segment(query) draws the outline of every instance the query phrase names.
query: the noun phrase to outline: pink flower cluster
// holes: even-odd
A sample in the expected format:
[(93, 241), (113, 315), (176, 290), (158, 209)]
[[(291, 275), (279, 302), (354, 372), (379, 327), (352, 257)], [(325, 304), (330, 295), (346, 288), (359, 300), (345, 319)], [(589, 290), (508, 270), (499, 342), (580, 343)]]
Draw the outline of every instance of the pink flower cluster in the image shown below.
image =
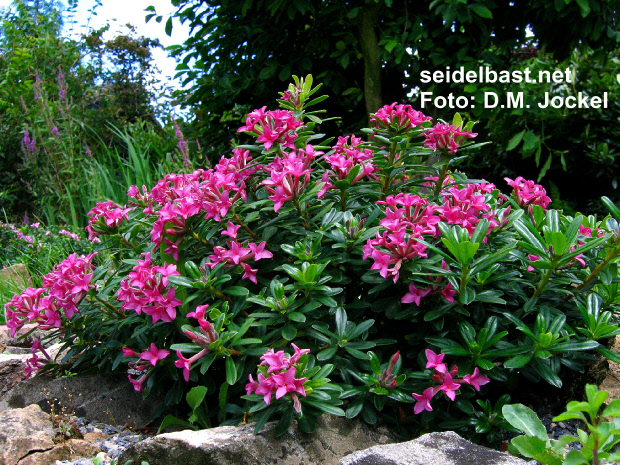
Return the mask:
[(62, 230), (59, 230), (59, 234), (64, 235), (76, 241), (80, 240), (79, 239), (79, 236), (76, 234), (71, 232), (64, 229), (60, 229)]
[(433, 410), (430, 403), (435, 394), (442, 390), (452, 402), (456, 397), (457, 391), (463, 383), (471, 385), (476, 391), (480, 391), (480, 386), (490, 382), (489, 378), (480, 374), (479, 369), (475, 368), (473, 374), (469, 374), (460, 379), (453, 378), (458, 374), (458, 368), (455, 364), (449, 373), (446, 364), (442, 363), (445, 354), (436, 354), (428, 348), (425, 352), (427, 359), (426, 369), (433, 368), (435, 372), (431, 377), (438, 385), (428, 388), (421, 394), (411, 393), (416, 401), (414, 408), (414, 413), (418, 414), (425, 410), (429, 411)]
[[(363, 149), (359, 147), (362, 143), (361, 139), (352, 134), (351, 136), (339, 137), (336, 145), (332, 147), (333, 151), (331, 155), (322, 157), (330, 164), (332, 171), (325, 171), (322, 177), (324, 184), (318, 195), (319, 199), (330, 189), (336, 188), (329, 181), (330, 174), (335, 174), (336, 180), (342, 180), (346, 179), (353, 168), (357, 166), (361, 166), (360, 170), (351, 183), (352, 185), (365, 176), (373, 176), (373, 173), (381, 169), (372, 164), (374, 153), (371, 149)], [(351, 141), (349, 145), (349, 137), (351, 137)]]
[[(124, 357), (140, 357), (137, 361), (129, 362), (129, 371), (128, 378), (132, 384), (135, 391), (139, 392), (143, 390), (143, 384), (151, 371), (159, 361), (164, 359), (171, 353), (164, 349), (158, 349), (155, 343), (151, 343), (150, 348), (138, 354), (133, 349), (125, 347), (122, 349)], [(132, 374), (137, 375), (137, 378), (132, 378)]]
[(394, 129), (398, 131), (405, 131), (414, 129), (426, 121), (432, 120), (432, 117), (426, 116), (421, 112), (415, 110), (409, 105), (398, 104), (395, 102), (390, 105), (386, 105), (370, 116), (370, 121), (375, 123), (375, 128)]
[[(437, 284), (431, 286), (431, 287), (422, 289), (416, 288), (413, 283), (409, 283), (409, 292), (401, 298), (401, 303), (414, 303), (419, 307), (422, 298), (428, 295), (441, 294), (444, 299), (450, 303), (453, 303), (456, 292), (453, 288), (451, 283), (449, 283), (445, 286), (441, 286)], [(447, 269), (446, 263), (443, 259), (441, 267), (443, 269)], [(434, 278), (437, 283), (441, 282), (441, 277), (439, 276)], [(433, 278), (429, 277), (432, 281)]]
[(449, 155), (454, 155), (460, 146), (459, 142), (467, 138), (474, 138), (478, 134), (466, 131), (461, 131), (461, 128), (450, 124), (442, 123), (437, 123), (435, 126), (425, 131), (424, 135), (426, 140), (425, 139), (424, 145), (434, 151), (444, 151)]
[(210, 262), (205, 264), (211, 269), (214, 269), (218, 264), (223, 263), (225, 268), (241, 266), (245, 272), (241, 279), (248, 279), (257, 284), (256, 274), (258, 270), (253, 268), (246, 262), (251, 259), (255, 261), (266, 258), (272, 258), (273, 254), (269, 251), (265, 250), (266, 244), (264, 241), (259, 244), (249, 242), (246, 247), (237, 241), (237, 233), (240, 226), (228, 221), (227, 229), (220, 234), (229, 236), (232, 240), (226, 240), (226, 247), (220, 246), (215, 246), (213, 252), (209, 257)]
[(295, 344), (291, 344), (294, 350), (294, 354), (289, 356), (282, 351), (275, 352), (271, 348), (260, 358), (262, 361), (259, 368), (258, 381), (254, 381), (251, 374), (249, 376), (249, 382), (246, 386), (246, 391), (248, 396), (253, 393), (263, 395), (264, 402), (269, 406), (273, 393), (277, 400), (288, 394), (293, 401), (294, 408), (297, 413), (301, 413), (301, 405), (297, 396), (299, 394), (305, 397), (306, 393), (303, 384), (306, 378), (296, 378), (296, 365), (302, 355), (310, 352), (310, 349), (299, 349)]
[(185, 358), (180, 350), (176, 350), (178, 359), (175, 363), (176, 368), (182, 368), (185, 381), (188, 383), (192, 364), (201, 358), (209, 352), (210, 344), (218, 340), (219, 336), (213, 326), (206, 319), (206, 310), (209, 305), (202, 305), (197, 307), (195, 311), (187, 314), (186, 316), (197, 320), (200, 326), (199, 333), (189, 330), (184, 330), (184, 334), (195, 344), (203, 348), (197, 353), (189, 358)]
[(146, 253), (143, 260), (137, 260), (138, 263), (129, 274), (121, 283), (121, 287), (117, 293), (117, 300), (123, 302), (121, 310), (134, 310), (138, 314), (144, 313), (152, 317), (154, 324), (158, 321), (171, 322), (176, 318), (176, 308), (183, 303), (176, 298), (175, 290), (172, 286), (167, 289), (169, 276), (180, 276), (175, 265), (171, 264), (163, 266), (152, 266), (150, 253)]
[(16, 331), (27, 322), (39, 325), (41, 329), (47, 330), (62, 327), (62, 311), (67, 319), (71, 319), (75, 313), (79, 313), (77, 306), (91, 288), (95, 287), (91, 283), (93, 266), (91, 262), (96, 253), (78, 257), (75, 252), (53, 268), (52, 272), (43, 276), (43, 288), (28, 288), (19, 295), (14, 295), (10, 302), (5, 304), (7, 326), (11, 329), (11, 338), (15, 335)]
[[(24, 235), (16, 226), (12, 224), (8, 224), (1, 222), (0, 223), (0, 227), (2, 227), (2, 229), (9, 229), (15, 234), (18, 239), (22, 239), (26, 242), (28, 247), (33, 247), (34, 242), (34, 238), (33, 237), (28, 235)], [(20, 247), (19, 243), (17, 247)]]
[[(40, 343), (40, 338), (36, 338), (31, 347), (31, 353), (32, 357), (26, 360), (26, 366), (23, 371), (27, 374), (25, 379), (28, 379), (39, 372), (47, 363), (52, 361), (52, 359)], [(45, 359), (41, 358), (37, 352), (41, 352)]]
[[(173, 255), (174, 260), (178, 260), (178, 248), (186, 233), (186, 219), (204, 212), (204, 218), (219, 221), (225, 216), (235, 201), (241, 198), (246, 201), (245, 180), (259, 168), (250, 166), (251, 157), (248, 150), (235, 149), (231, 159), (223, 157), (213, 170), (197, 170), (190, 174), (168, 174), (153, 187), (149, 193), (144, 185), (141, 192), (136, 186), (131, 186), (127, 194), (145, 207), (144, 214), (156, 214), (157, 218), (152, 227), (151, 236), (152, 242), (159, 246), (163, 240), (167, 248), (164, 252)], [(169, 239), (166, 234), (176, 236), (176, 240)]]
[(534, 183), (534, 181), (524, 179), (524, 178), (520, 176), (513, 180), (509, 178), (504, 178), (510, 186), (514, 188), (514, 192), (518, 205), (524, 208), (533, 205), (538, 205), (546, 210), (551, 200), (546, 194), (545, 189), (540, 185)]
[(274, 202), (274, 211), (278, 212), (285, 202), (291, 201), (301, 194), (310, 180), (310, 175), (312, 171), (310, 167), (314, 159), (324, 153), (315, 151), (312, 145), (306, 145), (305, 149), (294, 150), (291, 152), (283, 153), (282, 157), (276, 156), (272, 162), (263, 168), (271, 175), (269, 179), (264, 180), (261, 184), (265, 185), (267, 191), (270, 195), (268, 198)]
[(266, 111), (266, 106), (249, 113), (246, 118), (246, 124), (239, 128), (237, 132), (247, 132), (259, 135), (257, 141), (263, 143), (266, 150), (270, 150), (274, 144), (281, 144), (283, 148), (295, 149), (295, 140), (298, 136), (296, 130), (303, 126), (302, 122), (295, 117), (293, 112), (288, 110), (272, 110)]
[(113, 233), (121, 224), (123, 220), (128, 220), (128, 213), (134, 209), (122, 207), (109, 200), (109, 202), (97, 203), (95, 207), (88, 212), (89, 220), (89, 225), (85, 228), (89, 235), (89, 241), (94, 242), (95, 238), (100, 235)]
[[(495, 212), (487, 202), (484, 194), (491, 194), (496, 188), (494, 184), (484, 182), (479, 183), (471, 183), (462, 188), (456, 186), (452, 186), (442, 192), (443, 206), (437, 207), (437, 211), (442, 221), (444, 221), (449, 224), (454, 224), (468, 230), (471, 236), (482, 218), (489, 220), (489, 225), (488, 232), (499, 225), (499, 221)], [(500, 195), (499, 202), (503, 200)]]
[(406, 193), (400, 193), (395, 196), (391, 195), (384, 200), (376, 203), (387, 205), (384, 218), (379, 223), (385, 230), (382, 235), (377, 231), (375, 239), (368, 239), (363, 248), (363, 260), (371, 257), (375, 261), (370, 269), (378, 269), (381, 276), (386, 278), (390, 275), (395, 283), (399, 277), (399, 271), (404, 261), (419, 257), (426, 258), (426, 246), (416, 240), (424, 234), (437, 235), (436, 225), (441, 220), (435, 213), (436, 207), (429, 204), (428, 199)]

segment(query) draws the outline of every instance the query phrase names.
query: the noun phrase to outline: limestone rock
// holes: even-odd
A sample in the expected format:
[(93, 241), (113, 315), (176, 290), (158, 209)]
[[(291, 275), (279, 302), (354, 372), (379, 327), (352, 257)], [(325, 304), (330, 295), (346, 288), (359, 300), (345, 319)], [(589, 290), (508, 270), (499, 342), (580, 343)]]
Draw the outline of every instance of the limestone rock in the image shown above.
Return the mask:
[(24, 325), (18, 329), (14, 337), (10, 337), (10, 328), (6, 325), (0, 325), (0, 343), (5, 346), (12, 346), (30, 348), (35, 339), (40, 338), (42, 346), (46, 348), (56, 342), (56, 341), (50, 338), (50, 331), (42, 330), (35, 324), (30, 323)]
[(35, 377), (21, 382), (14, 387), (0, 399), (0, 413), (9, 409), (22, 408), (31, 404), (37, 404), (48, 413), (51, 409), (49, 404), (53, 403), (57, 412), (63, 407), (79, 416), (85, 417), (90, 420), (112, 425), (123, 425), (127, 423), (137, 427), (144, 427), (154, 419), (157, 407), (163, 403), (163, 399), (152, 393), (145, 401), (142, 397), (141, 393), (135, 392), (125, 375), (113, 374), (101, 375), (75, 376), (54, 379), (44, 376)]
[[(26, 375), (25, 370), (27, 360), (32, 357), (30, 349), (12, 346), (8, 346), (0, 355), (0, 399), (16, 385), (25, 379)], [(53, 359), (58, 356), (62, 344), (56, 344), (46, 349), (47, 354)], [(41, 359), (44, 356), (39, 352), (38, 354)], [(25, 405), (21, 405), (23, 408)]]
[[(606, 370), (606, 374), (603, 381), (599, 386), (599, 390), (604, 390), (610, 392), (606, 402), (611, 402), (612, 400), (620, 398), (620, 364), (614, 362), (610, 360), (608, 362), (608, 369)], [(613, 345), (610, 348), (613, 352), (620, 353), (620, 335), (616, 335)]]
[(38, 405), (34, 404), (25, 408), (10, 410), (0, 413), (0, 463), (4, 465), (47, 465), (57, 460), (74, 460), (81, 457), (92, 457), (101, 451), (100, 447), (83, 440), (72, 439), (58, 443), (55, 440), (57, 433), (53, 426), (49, 414), (43, 412)]
[(196, 431), (187, 430), (179, 432), (162, 434), (133, 445), (122, 453), (117, 463), (123, 463), (132, 459), (136, 464), (146, 460), (150, 465), (244, 465), (270, 464), (287, 465), (336, 465), (341, 458), (350, 453), (372, 445), (389, 443), (396, 441), (396, 436), (386, 428), (371, 429), (359, 420), (349, 420), (339, 417), (324, 415), (318, 419), (319, 426), (314, 434), (307, 434), (292, 426), (286, 433), (278, 438), (274, 437), (275, 422), (267, 424), (258, 435), (254, 435), (254, 425), (239, 427), (228, 426)]
[(18, 465), (46, 465), (54, 463), (57, 461), (73, 461), (85, 457), (95, 457), (102, 450), (97, 446), (86, 441), (77, 439), (72, 439), (56, 445), (51, 449), (30, 454), (18, 462)]
[(17, 384), (25, 379), (26, 374), (24, 370), (26, 367), (25, 359), (2, 356), (5, 354), (0, 354), (0, 398)]
[(25, 408), (6, 411), (0, 413), (0, 463), (7, 465), (17, 465), (24, 458), (33, 451), (42, 451), (52, 449), (54, 445), (53, 440), (55, 433), (48, 414), (42, 411), (38, 405), (31, 405)]
[(7, 283), (14, 283), (21, 288), (32, 287), (32, 281), (27, 268), (24, 264), (16, 264), (9, 267), (0, 270), (0, 281)]
[(445, 432), (426, 434), (414, 440), (401, 443), (376, 446), (350, 454), (340, 460), (339, 465), (426, 465), (430, 464), (453, 465), (526, 465), (528, 462), (504, 453), (476, 445), (462, 438), (454, 432)]

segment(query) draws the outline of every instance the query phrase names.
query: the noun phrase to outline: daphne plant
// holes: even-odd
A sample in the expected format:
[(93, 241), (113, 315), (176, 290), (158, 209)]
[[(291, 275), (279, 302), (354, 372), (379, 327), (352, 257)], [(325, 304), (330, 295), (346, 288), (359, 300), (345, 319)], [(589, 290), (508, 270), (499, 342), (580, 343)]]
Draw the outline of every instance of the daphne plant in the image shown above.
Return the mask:
[[(131, 186), (126, 206), (102, 202), (91, 210), (88, 232), (98, 249), (110, 251), (105, 263), (79, 270), (61, 264), (55, 273), (68, 283), (25, 292), (7, 304), (7, 319), (15, 330), (26, 322), (41, 324), (66, 344), (65, 360), (39, 367), (46, 371), (67, 369), (91, 371), (128, 370), (134, 387), (147, 395), (153, 389), (164, 390), (168, 404), (179, 404), (192, 386), (204, 386), (205, 422), (215, 425), (280, 417), (279, 433), (294, 419), (308, 432), (316, 425), (315, 417), (324, 412), (363, 418), (372, 424), (381, 416), (403, 430), (429, 428), (475, 412), (474, 401), (482, 401), (481, 425), (497, 425), (486, 397), (518, 384), (521, 377), (561, 386), (564, 369), (580, 369), (593, 351), (617, 361), (618, 357), (598, 342), (620, 332), (612, 315), (619, 310), (617, 258), (620, 253), (619, 210), (611, 204), (609, 217), (569, 216), (552, 208), (543, 186), (519, 178), (507, 181), (510, 192), (502, 193), (493, 183), (471, 179), (456, 170), (460, 159), (477, 146), (472, 122), (464, 122), (458, 113), (450, 122), (436, 121), (407, 105), (389, 104), (370, 117), (371, 127), (332, 140), (319, 132), (324, 113), (311, 109), (323, 100), (310, 77), (295, 80), (279, 101), (281, 109), (251, 111), (239, 133), (246, 141), (210, 168), (187, 174), (168, 174), (152, 186)], [(71, 258), (72, 262), (91, 263), (89, 256)], [(449, 370), (442, 357), (448, 357), (455, 367)]]
[[(536, 460), (540, 463), (555, 465), (595, 465), (618, 462), (620, 454), (616, 449), (620, 441), (620, 399), (614, 399), (608, 405), (604, 405), (609, 393), (605, 391), (599, 391), (595, 385), (586, 385), (586, 401), (572, 401), (568, 403), (566, 412), (554, 417), (552, 421), (580, 420), (584, 428), (577, 429), (578, 436), (564, 435), (557, 440), (550, 439), (543, 424), (532, 410), (522, 404), (504, 405), (503, 412), (506, 420), (515, 428), (526, 434), (512, 438), (510, 450), (515, 455), (522, 455)], [(567, 450), (567, 446), (577, 442), (581, 447)]]

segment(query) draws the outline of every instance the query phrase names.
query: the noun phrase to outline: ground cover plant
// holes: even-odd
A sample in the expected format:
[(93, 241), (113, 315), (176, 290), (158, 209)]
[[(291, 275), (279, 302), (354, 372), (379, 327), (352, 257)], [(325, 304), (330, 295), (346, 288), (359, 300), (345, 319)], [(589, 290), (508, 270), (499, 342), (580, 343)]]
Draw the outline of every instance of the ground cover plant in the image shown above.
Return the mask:
[[(8, 268), (17, 264), (24, 264), (34, 285), (38, 286), (42, 284), (41, 277), (52, 271), (53, 267), (72, 253), (83, 254), (93, 251), (93, 244), (88, 241), (86, 235), (81, 231), (73, 232), (65, 228), (54, 226), (46, 226), (38, 222), (32, 222), (25, 216), (22, 226), (0, 221), (0, 269)], [(27, 286), (23, 280), (0, 279), (0, 303), (2, 307), (0, 311), (0, 323), (4, 324), (4, 304), (12, 299), (14, 293), (21, 293)]]
[(370, 128), (329, 141), (318, 130), (327, 117), (311, 108), (323, 100), (309, 77), (295, 80), (281, 96), (278, 110), (252, 110), (240, 130), (252, 143), (240, 146), (210, 169), (186, 174), (168, 174), (152, 186), (131, 186), (126, 205), (100, 202), (89, 213), (88, 237), (109, 254), (101, 266), (94, 266), (95, 253), (67, 258), (43, 279), (43, 286), (15, 296), (6, 306), (7, 323), (13, 331), (29, 321), (58, 334), (69, 351), (58, 364), (32, 357), (31, 372), (127, 370), (128, 382), (146, 395), (154, 389), (165, 391), (167, 405), (189, 404), (193, 410), (188, 423), (202, 427), (256, 420), (256, 432), (271, 418), (279, 419), (277, 433), (284, 433), (294, 417), (303, 430), (314, 431), (317, 416), (325, 412), (375, 423), (381, 417), (406, 435), (434, 428), (470, 429), (491, 441), (505, 422), (499, 414), (523, 379), (560, 386), (566, 370), (579, 370), (598, 354), (617, 361), (619, 357), (604, 346), (608, 338), (620, 332), (614, 317), (618, 304), (619, 210), (607, 200), (611, 215), (601, 219), (591, 215), (568, 216), (554, 208), (543, 187), (519, 177), (500, 187), (458, 172), (459, 161), (478, 146), (472, 122), (465, 123), (458, 114), (449, 122), (435, 121), (407, 105), (389, 104), (370, 116)]

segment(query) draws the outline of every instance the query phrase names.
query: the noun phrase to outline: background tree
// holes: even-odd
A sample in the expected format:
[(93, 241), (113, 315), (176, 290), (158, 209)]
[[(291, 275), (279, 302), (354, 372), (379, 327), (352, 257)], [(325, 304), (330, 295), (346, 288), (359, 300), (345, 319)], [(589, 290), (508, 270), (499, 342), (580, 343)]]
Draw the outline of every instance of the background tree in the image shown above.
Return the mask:
[[(157, 151), (174, 150), (174, 137), (158, 137), (151, 129), (163, 134), (158, 118), (162, 109), (156, 105), (155, 69), (152, 60), (151, 49), (159, 46), (159, 41), (136, 36), (134, 28), (105, 41), (103, 37), (109, 26), (75, 39), (63, 36), (63, 17), (56, 2), (36, 2), (15, 1), (3, 14), (0, 32), (0, 204), (6, 216), (20, 217), (26, 212), (45, 215), (47, 221), (85, 226), (87, 213), (93, 200), (85, 195), (83, 177), (87, 175), (85, 169), (88, 161), (95, 161), (111, 152), (126, 152), (125, 141), (119, 136), (124, 130), (133, 131), (132, 127), (158, 139)], [(144, 120), (149, 127), (140, 124)]]
[[(464, 91), (463, 86), (437, 83), (429, 89), (420, 80), (420, 71), (460, 67), (472, 70), (484, 64), (497, 71), (526, 66), (523, 53), (531, 50), (533, 59), (544, 49), (545, 62), (556, 64), (570, 59), (576, 49), (600, 66), (620, 41), (617, 22), (617, 1), (610, 0), (549, 1), (545, 0), (511, 1), (484, 0), (476, 3), (441, 0), (432, 2), (382, 0), (350, 1), (333, 0), (253, 1), (172, 0), (177, 18), (190, 24), (192, 35), (184, 44), (174, 47), (171, 52), (181, 60), (177, 70), (191, 90), (178, 93), (178, 98), (195, 112), (194, 130), (217, 151), (226, 150), (245, 111), (276, 97), (279, 90), (292, 74), (303, 75), (312, 73), (331, 97), (326, 106), (329, 114), (342, 114), (339, 131), (355, 128), (382, 104), (406, 100), (416, 96), (416, 89), (431, 90), (435, 96)], [(476, 110), (470, 115), (482, 123), (476, 128), (493, 141), (493, 153), (504, 152), (508, 142), (523, 129), (525, 119), (533, 134), (542, 134), (540, 115), (526, 115), (518, 125), (506, 112)], [(566, 148), (549, 149), (543, 145), (538, 160), (544, 160), (531, 170), (539, 174), (550, 154)], [(499, 125), (514, 130), (508, 133), (493, 130), (498, 118), (508, 118)], [(489, 85), (492, 90), (506, 93), (506, 85)], [(152, 6), (147, 17), (161, 20)], [(559, 164), (560, 158), (552, 155), (552, 165)], [(165, 25), (168, 33), (172, 27), (171, 17)], [(493, 173), (497, 179), (512, 172)], [(545, 127), (545, 135), (553, 131), (553, 125)], [(491, 153), (482, 153), (478, 165)], [(424, 109), (433, 117), (436, 109)], [(595, 56), (590, 53), (594, 51), (603, 51)]]

